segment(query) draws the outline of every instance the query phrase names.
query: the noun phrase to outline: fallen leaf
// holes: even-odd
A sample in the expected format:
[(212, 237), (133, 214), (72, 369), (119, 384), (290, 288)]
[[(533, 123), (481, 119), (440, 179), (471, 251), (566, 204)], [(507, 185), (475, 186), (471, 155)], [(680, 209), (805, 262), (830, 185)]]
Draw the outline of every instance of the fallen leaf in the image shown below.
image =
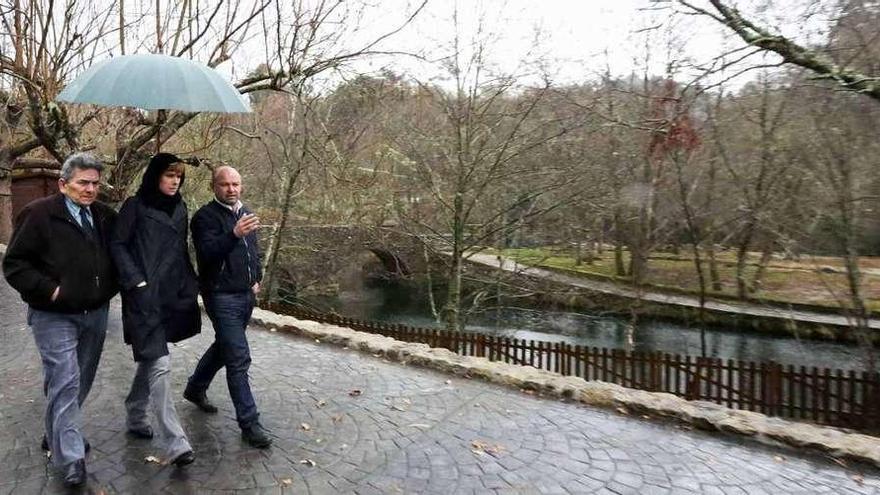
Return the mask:
[(311, 428), (309, 424), (305, 423), (301, 423), (300, 428), (305, 431), (309, 431)]
[(309, 459), (303, 459), (298, 462), (301, 464), (307, 465), (311, 467), (317, 466), (316, 465), (316, 464), (313, 460)]
[(283, 486), (288, 486), (292, 484), (293, 483), (292, 479), (288, 478), (286, 478), (280, 480), (280, 484)]
[(833, 458), (832, 460), (836, 463), (845, 468), (849, 467), (848, 466), (846, 462), (842, 459), (838, 458)]
[(409, 427), (420, 428), (426, 428), (424, 429), (430, 428), (430, 426), (426, 424), (410, 424)]
[(326, 401), (324, 400), (320, 400), (316, 403), (316, 407), (320, 408), (326, 405)]
[(342, 415), (336, 415), (331, 418), (334, 423), (337, 423), (342, 421), (343, 417)]
[(628, 415), (628, 411), (624, 408), (623, 407), (619, 407), (615, 410), (619, 413), (624, 415)]
[(781, 456), (778, 455), (773, 457), (774, 461), (777, 462), (782, 463), (780, 462), (785, 462), (785, 458)]
[(853, 476), (852, 474), (852, 478), (859, 486), (863, 486), (864, 482), (864, 477), (860, 474), (854, 474)]
[(354, 389), (349, 392), (349, 396), (356, 397), (362, 395), (362, 391), (358, 389)]
[(148, 456), (143, 460), (148, 463), (152, 463), (161, 464), (161, 462), (157, 457), (150, 455), (152, 456)]
[(494, 457), (498, 457), (505, 449), (503, 446), (495, 444), (495, 445), (484, 442), (479, 440), (472, 441), (473, 452), (479, 455), (485, 453), (493, 456)]
[(449, 385), (450, 384), (452, 383), (451, 380), (447, 380), (449, 379), (445, 380), (445, 384)]

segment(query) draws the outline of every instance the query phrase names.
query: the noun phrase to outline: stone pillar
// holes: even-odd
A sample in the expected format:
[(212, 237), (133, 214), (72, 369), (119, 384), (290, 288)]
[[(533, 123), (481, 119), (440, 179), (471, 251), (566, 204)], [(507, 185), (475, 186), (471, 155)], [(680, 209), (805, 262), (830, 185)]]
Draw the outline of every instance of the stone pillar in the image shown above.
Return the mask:
[(34, 200), (51, 195), (58, 191), (57, 183), (60, 171), (60, 164), (53, 160), (37, 159), (28, 159), (18, 158), (14, 163), (10, 181), (11, 199), (11, 211), (10, 220), (14, 218), (27, 204)]

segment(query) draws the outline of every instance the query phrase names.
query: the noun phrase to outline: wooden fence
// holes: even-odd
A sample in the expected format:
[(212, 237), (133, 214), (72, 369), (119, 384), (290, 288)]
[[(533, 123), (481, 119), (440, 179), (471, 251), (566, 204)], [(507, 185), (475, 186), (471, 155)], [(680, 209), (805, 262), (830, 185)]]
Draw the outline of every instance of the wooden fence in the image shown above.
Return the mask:
[(875, 373), (824, 369), (767, 362), (760, 363), (687, 356), (658, 352), (639, 352), (572, 345), (565, 343), (514, 339), (481, 334), (409, 327), (404, 325), (369, 322), (297, 309), (284, 308), (283, 312), (299, 318), (323, 322), (388, 336), (402, 341), (424, 343), (463, 355), (484, 357), (491, 360), (533, 367), (589, 380), (599, 380), (641, 390), (671, 393), (689, 400), (701, 400), (713, 402), (732, 408), (754, 411), (770, 415), (874, 432), (880, 430), (880, 377)]

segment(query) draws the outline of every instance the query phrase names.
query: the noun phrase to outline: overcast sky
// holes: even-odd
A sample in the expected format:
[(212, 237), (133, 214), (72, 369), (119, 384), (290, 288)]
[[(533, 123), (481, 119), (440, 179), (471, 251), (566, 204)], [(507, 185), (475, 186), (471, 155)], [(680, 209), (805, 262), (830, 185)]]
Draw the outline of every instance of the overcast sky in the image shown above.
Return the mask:
[[(727, 50), (742, 46), (742, 42), (717, 23), (705, 17), (681, 15), (681, 6), (669, 0), (431, 0), (413, 22), (377, 48), (390, 51), (417, 53), (434, 62), (452, 53), (451, 44), (457, 33), (466, 47), (476, 38), (487, 41), (487, 55), (492, 69), (506, 73), (536, 72), (532, 62), (540, 60), (543, 68), (557, 85), (594, 80), (608, 69), (617, 76), (643, 72), (646, 66), (653, 75), (665, 75), (671, 66), (676, 78), (686, 81), (696, 76), (698, 67)], [(728, 0), (749, 16), (800, 42), (821, 42), (828, 21), (825, 11), (832, 9), (838, 0)], [(350, 47), (362, 46), (365, 42), (399, 27), (421, 1), (417, 0), (366, 0), (366, 7), (342, 23), (326, 23), (331, 28), (344, 30), (341, 42)], [(413, 78), (437, 81), (443, 72), (439, 64), (419, 61), (411, 57), (396, 55), (359, 61), (350, 68), (349, 74), (374, 71), (386, 68)], [(218, 68), (229, 78), (238, 79), (254, 70), (266, 57), (260, 35), (255, 35), (232, 59)], [(155, 4), (152, 0), (134, 0), (125, 4), (128, 19), (144, 16), (142, 26), (144, 43), (131, 45), (128, 52), (148, 50), (155, 44), (152, 20)], [(740, 86), (755, 75), (749, 74), (727, 84), (732, 88)], [(162, 11), (168, 13), (174, 0), (160, 0)], [(336, 11), (357, 8), (361, 3), (353, 0)], [(243, 12), (253, 0), (240, 0), (238, 11)], [(707, 0), (691, 0), (695, 4), (711, 10)], [(203, 7), (208, 12), (213, 1), (209, 0)], [(279, 2), (282, 9), (289, 9), (289, 3)], [(302, 0), (307, 5), (319, 0)], [(778, 61), (770, 55), (768, 61)]]
[[(466, 43), (480, 26), (492, 41), (489, 45), (489, 56), (499, 70), (510, 72), (522, 69), (528, 60), (542, 59), (556, 82), (568, 83), (594, 79), (608, 67), (615, 76), (644, 71), (647, 57), (650, 72), (663, 75), (672, 63), (679, 78), (687, 79), (696, 73), (690, 66), (704, 64), (722, 52), (743, 44), (718, 24), (706, 18), (675, 14), (674, 3), (642, 0), (430, 0), (427, 7), (412, 24), (386, 44), (386, 48), (421, 52), (435, 59), (451, 52), (450, 45), (457, 29)], [(745, 11), (790, 37), (806, 42), (820, 41), (828, 22), (823, 12), (831, 8), (835, 0), (740, 0), (734, 2)], [(362, 18), (363, 30), (352, 38), (359, 39), (395, 24), (419, 2), (412, 0), (382, 0)], [(375, 59), (369, 64), (360, 64), (358, 69), (377, 68), (386, 64), (422, 79), (438, 73), (437, 66), (417, 63), (404, 57), (392, 59)], [(812, 14), (807, 22), (800, 21), (800, 16), (809, 8)], [(732, 87), (741, 85), (753, 75), (731, 82)], [(694, 0), (694, 4), (708, 6), (706, 0)], [(458, 29), (453, 21), (453, 14), (458, 11)]]

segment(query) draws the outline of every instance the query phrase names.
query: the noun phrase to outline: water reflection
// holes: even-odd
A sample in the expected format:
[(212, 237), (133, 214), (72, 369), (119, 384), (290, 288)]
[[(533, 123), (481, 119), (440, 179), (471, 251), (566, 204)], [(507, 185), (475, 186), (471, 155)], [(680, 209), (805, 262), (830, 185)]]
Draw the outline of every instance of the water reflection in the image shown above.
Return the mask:
[[(659, 351), (697, 356), (700, 352), (700, 333), (698, 328), (666, 321), (644, 320), (629, 332), (630, 323), (626, 319), (606, 315), (513, 308), (504, 308), (474, 314), (469, 317), (466, 330), (528, 340), (556, 341), (593, 347), (624, 348), (641, 351)], [(714, 357), (747, 361), (775, 361), (785, 364), (861, 370), (859, 350), (855, 346), (836, 343), (804, 340), (788, 337), (779, 337), (721, 328), (710, 328), (706, 337), (708, 354)], [(427, 296), (413, 288), (401, 285), (372, 284), (343, 290), (338, 297), (307, 298), (306, 302), (311, 306), (323, 310), (332, 309), (345, 316), (366, 320), (391, 322), (423, 327), (442, 327), (431, 317)], [(627, 343), (630, 332), (632, 339), (631, 345)]]

